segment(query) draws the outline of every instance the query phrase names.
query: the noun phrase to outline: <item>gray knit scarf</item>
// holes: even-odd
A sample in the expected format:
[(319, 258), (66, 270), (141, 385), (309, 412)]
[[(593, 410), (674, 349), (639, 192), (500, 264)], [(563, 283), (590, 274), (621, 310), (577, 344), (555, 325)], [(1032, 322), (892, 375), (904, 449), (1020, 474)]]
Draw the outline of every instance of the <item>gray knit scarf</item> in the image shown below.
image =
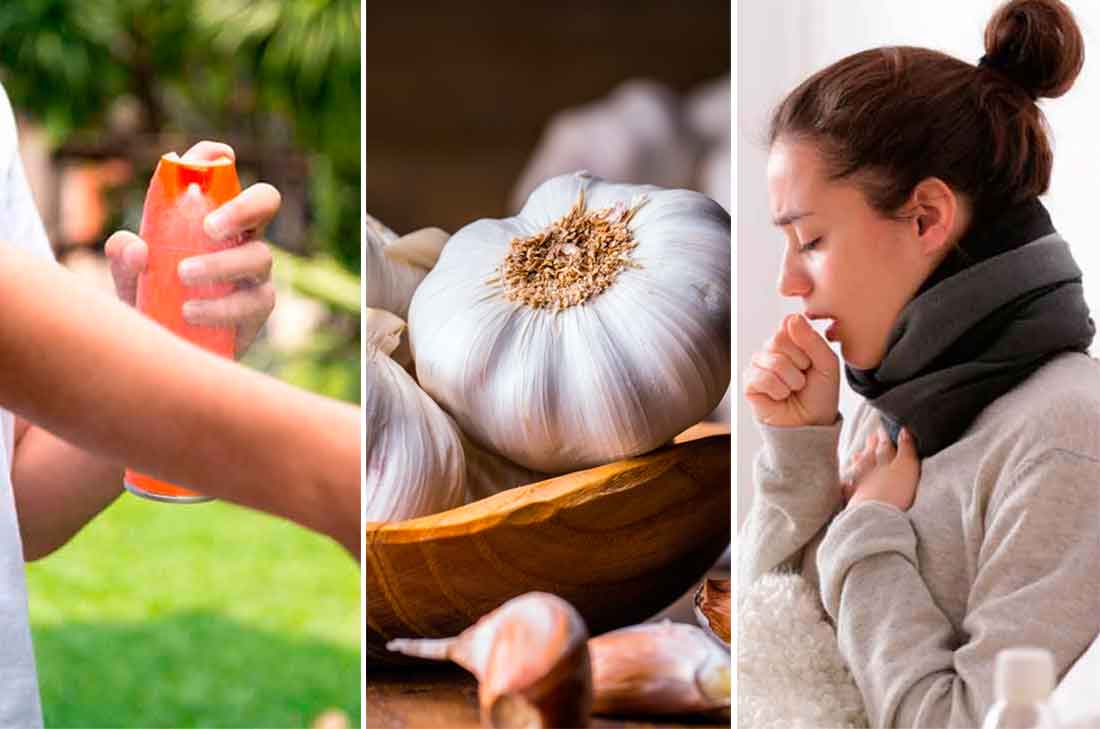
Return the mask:
[[(987, 405), (1016, 386), (1058, 354), (1070, 351), (1087, 351), (1096, 331), (1083, 296), (1082, 276), (1064, 240), (1054, 231), (1045, 210), (1036, 199), (1009, 212), (1022, 223), (1009, 232), (1002, 230), (992, 256), (983, 258), (964, 248), (938, 269), (913, 300), (903, 309), (889, 336), (887, 351), (881, 363), (872, 370), (845, 369), (850, 386), (878, 410), (886, 430), (895, 441), (902, 425), (914, 436), (920, 458), (930, 457), (958, 439)], [(1042, 237), (1013, 241), (1023, 232), (1033, 236), (1038, 231)]]

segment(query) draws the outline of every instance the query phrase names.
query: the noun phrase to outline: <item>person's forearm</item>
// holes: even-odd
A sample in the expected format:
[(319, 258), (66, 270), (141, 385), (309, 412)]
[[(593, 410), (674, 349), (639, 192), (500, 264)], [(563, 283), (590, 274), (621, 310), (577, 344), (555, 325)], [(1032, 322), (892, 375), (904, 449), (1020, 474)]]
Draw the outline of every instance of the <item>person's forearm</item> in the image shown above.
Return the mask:
[(784, 568), (798, 569), (804, 548), (836, 512), (840, 499), (836, 453), (841, 426), (840, 421), (831, 426), (808, 426), (796, 428), (761, 427), (764, 445), (754, 461), (755, 494), (753, 504), (739, 535), (739, 574), (743, 584), (748, 585), (767, 572)]
[(25, 560), (29, 561), (42, 558), (64, 545), (89, 521), (116, 499), (122, 490), (123, 467), (87, 452), (35, 426), (31, 426), (17, 444), (12, 470), (12, 482)]
[(845, 510), (833, 521), (817, 554), (824, 605), (837, 630), (838, 647), (860, 689), (872, 727), (976, 727), (980, 722), (993, 682), (984, 667), (964, 676), (955, 671), (958, 640), (950, 621), (936, 603), (917, 568), (917, 537), (904, 511), (871, 500)]
[(0, 404), (72, 443), (108, 459), (219, 498), (284, 516), (335, 538), (357, 557), (359, 540), (359, 411), (354, 407), (305, 392), (205, 352), (186, 343), (48, 262), (38, 261), (7, 244), (0, 244), (0, 305)]
[[(908, 512), (874, 500), (847, 507), (831, 524), (817, 554), (823, 604), (836, 626), (839, 649), (863, 695), (872, 726), (919, 727), (975, 727), (993, 702), (996, 655), (1008, 645), (1035, 645), (1051, 650), (1056, 675), (1061, 677), (1096, 637), (1096, 615), (1100, 614), (1100, 577), (1094, 567), (1100, 559), (1100, 543), (1090, 535), (1100, 519), (1100, 462), (1090, 435), (1080, 436), (1088, 452), (1070, 451), (1067, 436), (1052, 439), (1060, 447), (1044, 447), (1012, 468), (1006, 468), (989, 492), (978, 482), (973, 493), (983, 505), (979, 519), (982, 543), (975, 553), (953, 541), (945, 548), (943, 538), (920, 538)], [(966, 567), (947, 571), (967, 578), (951, 588), (963, 591), (935, 598), (925, 575), (935, 574), (938, 562), (964, 559)], [(944, 609), (945, 600), (965, 600), (965, 615), (952, 619)]]

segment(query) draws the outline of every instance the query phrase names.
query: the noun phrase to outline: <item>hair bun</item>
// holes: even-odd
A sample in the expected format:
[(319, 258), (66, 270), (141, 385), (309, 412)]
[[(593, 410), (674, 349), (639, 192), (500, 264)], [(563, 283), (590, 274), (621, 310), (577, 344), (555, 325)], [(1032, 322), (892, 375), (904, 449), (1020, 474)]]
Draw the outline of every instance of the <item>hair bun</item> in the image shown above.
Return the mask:
[(1056, 98), (1068, 92), (1084, 63), (1084, 40), (1070, 9), (1061, 0), (1011, 0), (996, 11), (986, 26), (984, 38), (985, 52), (981, 65), (995, 69), (1014, 81), (1033, 97)]

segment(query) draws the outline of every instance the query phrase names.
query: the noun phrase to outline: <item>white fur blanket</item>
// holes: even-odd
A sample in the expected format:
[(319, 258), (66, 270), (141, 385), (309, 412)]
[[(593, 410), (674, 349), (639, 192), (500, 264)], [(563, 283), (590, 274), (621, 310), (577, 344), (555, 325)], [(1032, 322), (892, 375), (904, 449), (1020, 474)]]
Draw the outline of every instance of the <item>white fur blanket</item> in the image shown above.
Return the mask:
[(827, 621), (817, 593), (801, 576), (793, 574), (768, 574), (740, 590), (738, 601), (738, 726), (743, 729), (806, 729), (821, 727), (863, 728), (868, 726), (861, 696), (838, 650), (835, 632)]

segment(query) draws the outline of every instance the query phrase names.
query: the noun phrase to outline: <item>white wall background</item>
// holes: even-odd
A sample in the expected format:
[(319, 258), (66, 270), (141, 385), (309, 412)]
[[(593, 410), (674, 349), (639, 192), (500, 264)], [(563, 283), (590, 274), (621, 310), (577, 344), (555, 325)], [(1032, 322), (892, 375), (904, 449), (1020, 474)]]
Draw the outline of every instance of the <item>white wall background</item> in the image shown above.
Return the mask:
[[(743, 372), (753, 354), (771, 334), (783, 315), (798, 311), (798, 301), (784, 300), (774, 291), (784, 238), (770, 225), (765, 184), (766, 147), (764, 139), (771, 110), (804, 77), (850, 53), (882, 45), (915, 45), (934, 48), (975, 64), (983, 53), (982, 37), (986, 21), (999, 3), (989, 0), (790, 0), (781, 1), (743, 0), (738, 9), (737, 164), (737, 364), (735, 372)], [(1097, 214), (1100, 210), (1100, 1), (1070, 0), (1086, 41), (1086, 66), (1071, 91), (1062, 98), (1040, 102), (1053, 131), (1055, 162), (1051, 190), (1044, 199), (1060, 232), (1068, 240), (1084, 273), (1086, 295), (1095, 319), (1100, 320), (1100, 233), (1097, 229)], [(738, 526), (752, 501), (752, 461), (761, 441), (744, 401), (737, 397)], [(849, 412), (855, 400), (850, 392), (842, 392), (841, 411)]]

